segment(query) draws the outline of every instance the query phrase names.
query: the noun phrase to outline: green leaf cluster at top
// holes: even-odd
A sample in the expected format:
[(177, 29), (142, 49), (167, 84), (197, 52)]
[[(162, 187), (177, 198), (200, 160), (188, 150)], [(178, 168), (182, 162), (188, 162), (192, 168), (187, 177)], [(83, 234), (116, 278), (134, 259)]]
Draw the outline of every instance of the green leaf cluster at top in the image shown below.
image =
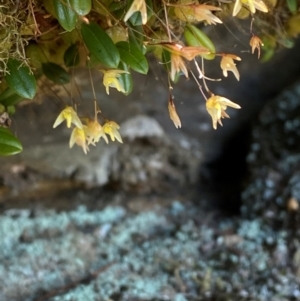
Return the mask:
[[(81, 29), (82, 38), (86, 46), (90, 53), (92, 60), (96, 60), (108, 69), (120, 69), (128, 72), (131, 69), (142, 74), (147, 74), (149, 68), (147, 59), (141, 49), (142, 48), (139, 42), (130, 38), (129, 42), (122, 41), (115, 44), (106, 32), (98, 25), (94, 23), (89, 24), (82, 24)], [(132, 89), (132, 81), (131, 74), (126, 73), (126, 74), (121, 75), (120, 81), (124, 88), (125, 94), (128, 95)]]

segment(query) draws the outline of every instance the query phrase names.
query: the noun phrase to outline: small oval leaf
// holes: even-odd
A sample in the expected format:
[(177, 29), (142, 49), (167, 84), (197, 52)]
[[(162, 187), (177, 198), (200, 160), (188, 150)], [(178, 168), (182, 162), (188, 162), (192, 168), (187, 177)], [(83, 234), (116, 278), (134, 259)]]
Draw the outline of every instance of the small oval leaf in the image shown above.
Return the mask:
[(148, 62), (146, 58), (142, 52), (135, 44), (126, 42), (118, 42), (116, 45), (119, 51), (121, 58), (121, 60), (127, 64), (130, 68), (139, 73), (143, 74), (147, 74), (149, 69)]
[(79, 52), (78, 48), (76, 44), (73, 44), (65, 51), (64, 56), (64, 62), (66, 67), (74, 67), (78, 65), (80, 61)]
[(71, 6), (78, 15), (83, 16), (87, 15), (91, 10), (92, 6), (92, 1), (90, 0), (70, 0), (70, 2)]
[(23, 98), (17, 94), (9, 87), (7, 89), (3, 91), (0, 95), (0, 103), (6, 107), (15, 105), (24, 99)]
[(0, 156), (8, 156), (16, 154), (21, 152), (23, 149), (21, 142), (12, 134), (10, 130), (6, 129), (7, 128), (0, 127)]
[(47, 63), (42, 64), (42, 70), (46, 77), (52, 81), (57, 84), (66, 84), (70, 82), (70, 76), (68, 72), (65, 69), (55, 63), (49, 62)]
[[(124, 91), (123, 94), (128, 95), (132, 92), (133, 86), (133, 82), (132, 77), (130, 73), (124, 73), (123, 75), (122, 73), (118, 79), (120, 83), (124, 89), (125, 93)], [(121, 61), (118, 67), (119, 70), (129, 71), (129, 69), (127, 65), (123, 62)]]
[(104, 65), (109, 68), (115, 68), (119, 65), (120, 59), (120, 55), (118, 50), (114, 44), (112, 40), (102, 28), (94, 23), (89, 24), (82, 24), (81, 31), (84, 42), (90, 52), (98, 61)]
[(52, 0), (55, 12), (55, 15), (58, 21), (63, 28), (67, 31), (72, 31), (76, 26), (77, 19), (77, 15), (73, 9), (72, 8), (70, 2), (70, 0)]
[(188, 45), (191, 46), (201, 46), (206, 48), (212, 53), (208, 54), (200, 55), (204, 58), (208, 60), (211, 60), (215, 58), (215, 51), (216, 53), (215, 47), (212, 41), (211, 40), (205, 33), (195, 26), (188, 24), (185, 28), (184, 32), (184, 36)]
[(290, 12), (295, 13), (297, 12), (297, 0), (287, 0), (287, 5), (290, 11)]
[(34, 76), (30, 71), (30, 69), (26, 66), (21, 66), (21, 62), (15, 59), (10, 58), (7, 62), (7, 67), (9, 72), (10, 73), (5, 75), (5, 79), (8, 85), (15, 93), (24, 98), (31, 99), (35, 96), (37, 87), (36, 86), (36, 81)]

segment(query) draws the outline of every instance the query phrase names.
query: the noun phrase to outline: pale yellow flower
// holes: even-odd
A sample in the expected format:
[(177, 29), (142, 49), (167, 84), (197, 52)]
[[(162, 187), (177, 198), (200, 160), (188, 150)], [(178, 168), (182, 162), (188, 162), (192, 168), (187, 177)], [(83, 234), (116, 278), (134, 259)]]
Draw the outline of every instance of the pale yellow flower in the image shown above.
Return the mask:
[(85, 127), (84, 125), (82, 129), (81, 129), (77, 127), (74, 128), (71, 135), (69, 143), (69, 147), (71, 148), (76, 144), (82, 148), (85, 154), (87, 154), (87, 151), (89, 151), (88, 144), (87, 146), (86, 139), (85, 131)]
[(179, 117), (176, 111), (175, 105), (172, 99), (168, 102), (168, 109), (170, 118), (173, 122), (176, 128), (181, 128), (181, 122)]
[(55, 121), (53, 128), (55, 128), (59, 125), (66, 119), (67, 127), (70, 128), (72, 123), (77, 127), (81, 129), (82, 129), (83, 126), (75, 110), (71, 106), (67, 106), (59, 115)]
[(258, 58), (260, 58), (260, 46), (263, 46), (264, 45), (261, 40), (261, 39), (254, 35), (253, 35), (251, 39), (250, 38), (250, 43), (249, 43), (252, 48), (252, 55), (255, 51), (256, 48), (258, 51)]
[(125, 23), (135, 12), (139, 11), (141, 14), (142, 20), (142, 24), (146, 24), (147, 22), (147, 10), (146, 1), (144, 0), (134, 0), (131, 5), (124, 18)]
[(171, 67), (170, 76), (172, 81), (176, 80), (175, 79), (176, 73), (182, 71), (186, 77), (187, 79), (188, 77), (188, 71), (186, 65), (186, 64), (183, 59), (180, 55), (172, 54), (171, 55)]
[(120, 92), (126, 93), (125, 92), (124, 88), (121, 84), (118, 78), (122, 75), (120, 74), (128, 73), (130, 73), (129, 72), (122, 70), (112, 69), (110, 70), (102, 70), (100, 71), (104, 74), (103, 79), (103, 85), (104, 85), (106, 89), (106, 93), (109, 94), (109, 87), (114, 88), (115, 88)]
[(224, 111), (226, 110), (228, 106), (236, 109), (240, 109), (241, 107), (237, 104), (233, 102), (226, 98), (216, 95), (212, 95), (206, 102), (206, 108), (209, 114), (211, 115), (212, 119), (213, 128), (217, 130), (217, 123), (219, 123), (222, 127), (222, 124), (221, 119), (227, 117), (225, 118), (229, 118), (229, 115)]
[(102, 138), (104, 139), (106, 143), (108, 143), (108, 139), (102, 127), (97, 120), (90, 120), (90, 118), (87, 122), (86, 126), (84, 129), (88, 145), (90, 144), (95, 145), (95, 143), (99, 142), (100, 138)]
[(122, 139), (118, 131), (120, 128), (120, 127), (116, 122), (112, 121), (108, 121), (103, 125), (103, 129), (105, 133), (109, 135), (112, 141), (118, 140), (121, 143), (123, 143)]
[(240, 59), (238, 56), (230, 54), (224, 54), (222, 57), (221, 61), (220, 66), (223, 71), (223, 75), (226, 77), (228, 76), (228, 71), (231, 71), (234, 75), (239, 82), (240, 76), (240, 75), (236, 66), (236, 65), (233, 60), (236, 60), (241, 61), (241, 57)]
[(222, 21), (216, 16), (211, 12), (214, 11), (221, 11), (222, 9), (218, 7), (213, 6), (204, 4), (195, 4), (191, 3), (193, 4), (168, 4), (171, 6), (175, 6), (174, 12), (178, 19), (182, 20), (183, 21), (192, 23), (206, 21), (209, 25), (218, 23), (222, 23)]
[(268, 12), (268, 9), (265, 3), (261, 0), (236, 0), (234, 6), (232, 15), (235, 16), (238, 14), (242, 7), (242, 5), (246, 5), (253, 15), (256, 11), (256, 9), (266, 13)]

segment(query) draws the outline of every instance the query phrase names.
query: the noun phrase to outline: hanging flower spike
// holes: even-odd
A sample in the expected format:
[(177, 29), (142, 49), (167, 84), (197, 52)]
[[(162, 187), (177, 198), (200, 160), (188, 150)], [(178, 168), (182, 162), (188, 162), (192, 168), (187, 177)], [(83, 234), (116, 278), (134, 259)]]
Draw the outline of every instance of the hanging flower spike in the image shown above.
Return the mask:
[(69, 143), (69, 147), (71, 148), (73, 147), (75, 143), (82, 148), (85, 154), (87, 154), (87, 151), (89, 151), (89, 149), (86, 142), (85, 127), (84, 125), (82, 129), (75, 127), (72, 132)]
[(170, 99), (168, 103), (168, 107), (170, 119), (172, 120), (176, 128), (181, 128), (181, 122), (179, 117), (176, 111), (175, 105), (174, 102), (170, 96)]
[(127, 22), (127, 21), (135, 12), (139, 11), (141, 14), (142, 19), (142, 23), (144, 26), (147, 22), (147, 8), (145, 0), (134, 0), (132, 4), (126, 14), (124, 18), (124, 21)]
[(102, 70), (100, 71), (104, 74), (103, 79), (103, 85), (104, 85), (106, 89), (106, 92), (109, 96), (109, 87), (114, 88), (115, 88), (120, 92), (126, 93), (125, 92), (124, 88), (121, 84), (118, 79), (119, 78), (121, 74), (128, 73), (129, 73), (128, 71), (113, 69), (111, 70)]
[(121, 143), (123, 143), (122, 139), (118, 131), (120, 128), (120, 127), (116, 122), (112, 121), (108, 121), (103, 125), (103, 129), (105, 133), (109, 135), (112, 141), (118, 140)]
[(167, 50), (172, 54), (175, 54), (181, 56), (189, 61), (193, 60), (197, 55), (209, 54), (211, 53), (208, 48), (203, 47), (189, 46), (184, 46), (180, 44), (176, 43), (172, 43), (166, 42), (168, 43), (161, 43), (160, 45)]
[(171, 53), (171, 67), (170, 76), (172, 81), (176, 80), (175, 79), (176, 73), (182, 71), (186, 77), (187, 79), (188, 77), (188, 73), (186, 65), (183, 59), (184, 58), (188, 60), (189, 61), (193, 60), (197, 55), (210, 54), (210, 51), (206, 48), (202, 47), (186, 46), (182, 46), (181, 44), (173, 43), (161, 43), (160, 45)]
[(210, 116), (211, 114), (213, 127), (216, 131), (217, 127), (217, 123), (219, 123), (222, 127), (222, 124), (221, 119), (227, 117), (225, 118), (229, 118), (229, 116), (225, 111), (227, 108), (227, 106), (237, 109), (238, 109), (242, 108), (237, 104), (233, 102), (226, 98), (216, 95), (212, 95), (206, 102), (206, 108)]
[(83, 126), (75, 110), (71, 106), (67, 106), (59, 115), (55, 121), (53, 128), (55, 128), (59, 125), (66, 119), (67, 127), (70, 128), (72, 123), (77, 127), (81, 129), (82, 129)]
[(180, 20), (191, 23), (204, 21), (208, 23), (207, 24), (211, 25), (211, 24), (215, 25), (218, 23), (222, 24), (222, 21), (216, 16), (211, 12), (214, 11), (221, 11), (222, 9), (218, 7), (213, 6), (204, 4), (196, 4), (190, 3), (192, 4), (169, 4), (167, 5), (174, 6), (175, 6), (174, 12), (175, 14)]
[(223, 71), (223, 74), (226, 78), (228, 75), (228, 71), (231, 71), (234, 75), (239, 82), (240, 76), (240, 75), (237, 68), (236, 69), (236, 65), (233, 60), (236, 60), (241, 61), (241, 58), (235, 55), (231, 54), (223, 54), (221, 61), (220, 66)]
[(108, 145), (108, 140), (107, 136), (106, 136), (102, 126), (101, 126), (97, 120), (91, 120), (89, 119), (85, 128), (84, 129), (87, 140), (88, 145), (92, 144), (93, 145), (98, 142), (101, 138), (102, 137)]
[(188, 73), (187, 69), (186, 64), (182, 58), (181, 56), (175, 54), (171, 54), (171, 66), (170, 77), (172, 81), (175, 81), (175, 77), (178, 72), (182, 71), (186, 77), (187, 79), (188, 77)]
[(236, 0), (235, 3), (232, 15), (235, 16), (238, 14), (241, 9), (243, 4), (247, 6), (252, 14), (256, 13), (256, 9), (266, 13), (268, 12), (268, 9), (265, 3), (261, 0)]
[(264, 46), (264, 45), (261, 40), (261, 39), (254, 35), (253, 35), (251, 39), (250, 38), (250, 43), (249, 43), (252, 48), (252, 54), (254, 54), (256, 48), (258, 51), (258, 60), (260, 57), (260, 46)]

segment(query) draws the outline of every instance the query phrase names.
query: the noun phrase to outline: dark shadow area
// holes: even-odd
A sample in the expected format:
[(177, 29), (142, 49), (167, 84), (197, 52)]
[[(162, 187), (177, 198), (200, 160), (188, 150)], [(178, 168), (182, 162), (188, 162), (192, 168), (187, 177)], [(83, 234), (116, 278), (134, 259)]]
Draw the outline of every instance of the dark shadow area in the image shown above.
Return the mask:
[(241, 74), (241, 82), (236, 84), (236, 89), (232, 89), (224, 96), (230, 99), (235, 100), (241, 105), (242, 109), (223, 127), (219, 127), (212, 136), (211, 142), (206, 151), (205, 159), (200, 168), (200, 192), (208, 198), (208, 203), (215, 208), (219, 208), (223, 212), (230, 215), (239, 214), (241, 205), (241, 194), (247, 174), (247, 166), (246, 159), (251, 141), (251, 130), (252, 126), (258, 119), (261, 109), (265, 106), (268, 101), (273, 99), (281, 92), (293, 84), (300, 76), (300, 41), (298, 38), (293, 49), (281, 49), (272, 60), (266, 63), (261, 63), (253, 66), (253, 70), (247, 70), (246, 74)]

